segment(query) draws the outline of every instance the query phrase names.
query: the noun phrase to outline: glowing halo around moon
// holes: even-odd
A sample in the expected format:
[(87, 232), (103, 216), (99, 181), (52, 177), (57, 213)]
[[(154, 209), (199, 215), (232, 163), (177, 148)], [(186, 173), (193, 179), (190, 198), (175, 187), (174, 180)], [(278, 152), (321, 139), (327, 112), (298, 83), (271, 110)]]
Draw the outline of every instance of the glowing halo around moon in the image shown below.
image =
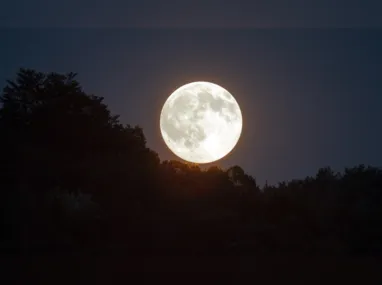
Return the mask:
[(173, 153), (182, 159), (194, 163), (210, 163), (218, 160), (222, 158), (232, 151), (239, 139), (242, 131), (242, 114), (239, 105), (233, 96), (225, 89), (213, 83), (200, 81), (187, 84), (180, 87), (171, 94), (166, 101), (162, 109), (160, 117), (160, 128), (162, 136), (166, 144)]

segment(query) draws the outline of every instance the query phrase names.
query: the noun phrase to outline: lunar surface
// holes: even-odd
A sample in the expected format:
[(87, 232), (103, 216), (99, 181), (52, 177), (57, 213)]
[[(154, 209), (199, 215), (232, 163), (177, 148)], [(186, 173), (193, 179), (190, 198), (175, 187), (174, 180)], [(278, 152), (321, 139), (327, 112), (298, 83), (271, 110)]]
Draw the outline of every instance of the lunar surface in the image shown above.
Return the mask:
[(173, 153), (184, 160), (195, 163), (209, 163), (220, 159), (228, 154), (234, 148), (238, 141), (242, 130), (242, 116), (240, 108), (234, 97), (225, 89), (215, 84), (207, 82), (194, 82), (185, 85), (179, 88), (172, 93), (166, 101), (162, 109), (160, 119), (160, 125), (161, 133), (166, 144)]

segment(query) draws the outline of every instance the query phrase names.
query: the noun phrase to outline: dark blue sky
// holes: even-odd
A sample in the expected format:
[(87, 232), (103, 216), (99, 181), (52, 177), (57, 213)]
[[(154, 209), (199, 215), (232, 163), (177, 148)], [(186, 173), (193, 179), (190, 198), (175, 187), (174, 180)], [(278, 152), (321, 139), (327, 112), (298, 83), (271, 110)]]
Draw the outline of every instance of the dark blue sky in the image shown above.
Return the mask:
[(329, 27), (333, 28), (346, 27), (382, 27), (382, 2), (378, 0), (106, 0), (67, 0), (63, 1), (47, 0), (1, 0), (0, 5), (0, 26), (12, 27), (119, 27), (182, 28), (186, 27), (209, 28), (240, 28), (247, 27), (265, 28), (281, 28), (291, 27), (318, 28)]
[(104, 97), (112, 112), (120, 115), (123, 123), (138, 124), (143, 127), (150, 147), (157, 151), (162, 159), (175, 158), (162, 142), (158, 128), (160, 110), (168, 95), (180, 85), (197, 80), (212, 81), (224, 87), (233, 94), (241, 106), (244, 119), (244, 126), (241, 140), (231, 155), (218, 164), (225, 166), (239, 164), (262, 184), (267, 180), (272, 183), (315, 174), (318, 168), (329, 165), (338, 170), (361, 163), (382, 166), (382, 30), (373, 29), (252, 29), (103, 29), (78, 29), (0, 29), (0, 82), (4, 85), (5, 79), (13, 77), (19, 67), (33, 68), (40, 71), (77, 72), (86, 91)]

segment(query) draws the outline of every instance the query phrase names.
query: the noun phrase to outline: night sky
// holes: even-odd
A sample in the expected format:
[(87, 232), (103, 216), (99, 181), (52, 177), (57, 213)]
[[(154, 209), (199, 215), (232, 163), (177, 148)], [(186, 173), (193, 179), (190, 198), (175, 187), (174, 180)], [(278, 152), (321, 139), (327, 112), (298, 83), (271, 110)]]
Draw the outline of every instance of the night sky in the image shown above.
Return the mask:
[[(0, 82), (3, 87), (6, 79), (12, 79), (20, 66), (46, 72), (76, 72), (86, 92), (105, 97), (105, 102), (114, 114), (120, 114), (122, 122), (142, 126), (148, 141), (148, 146), (158, 152), (162, 159), (177, 159), (167, 148), (161, 138), (159, 128), (159, 115), (166, 98), (177, 88), (186, 83), (199, 80), (214, 82), (224, 87), (234, 95), (242, 109), (244, 122), (242, 137), (235, 149), (228, 157), (216, 163), (224, 167), (236, 164), (241, 166), (262, 184), (314, 175), (319, 167), (329, 166), (341, 172), (345, 166), (354, 166), (361, 163), (382, 167), (382, 30), (374, 28), (297, 28), (286, 28), (292, 22), (279, 17), (280, 28), (257, 29), (248, 27), (254, 22), (245, 21), (248, 11), (242, 14), (243, 22), (238, 21), (239, 11), (234, 18), (228, 18), (231, 28), (223, 28), (224, 16), (230, 10), (229, 6), (220, 8), (221, 13), (211, 21), (203, 20), (207, 13), (201, 13), (201, 22), (192, 29), (185, 29), (192, 21), (187, 18), (183, 26), (170, 18), (156, 16), (158, 27), (143, 18), (127, 18), (128, 28), (111, 22), (115, 17), (104, 18), (94, 12), (101, 26), (108, 26), (105, 21), (109, 20), (110, 28), (94, 28), (96, 22), (91, 22), (92, 29), (80, 28), (87, 25), (84, 17), (73, 17), (73, 21), (52, 22), (55, 18), (44, 13), (46, 26), (42, 29), (8, 28), (0, 29)], [(337, 18), (333, 16), (328, 26), (353, 26), (372, 26), (377, 23), (373, 13), (363, 19), (347, 17)], [(31, 26), (27, 17), (14, 18), (1, 12), (2, 26), (22, 27)], [(35, 26), (43, 26), (43, 20), (35, 18)], [(77, 28), (49, 28), (49, 26), (77, 26)], [(315, 18), (310, 16), (312, 26)], [(357, 7), (349, 11), (354, 14)], [(319, 26), (327, 26), (322, 22)]]

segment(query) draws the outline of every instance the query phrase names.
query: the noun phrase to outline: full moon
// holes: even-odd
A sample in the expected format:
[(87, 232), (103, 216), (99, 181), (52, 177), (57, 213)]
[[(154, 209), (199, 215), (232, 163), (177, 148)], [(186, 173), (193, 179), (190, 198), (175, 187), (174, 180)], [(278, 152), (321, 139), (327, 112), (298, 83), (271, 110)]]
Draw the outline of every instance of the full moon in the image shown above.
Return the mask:
[(173, 153), (185, 161), (202, 164), (216, 161), (227, 155), (236, 145), (240, 137), (242, 129), (242, 114), (239, 105), (233, 96), (225, 89), (213, 83), (207, 82), (194, 82), (182, 86), (173, 92), (166, 101), (162, 109), (160, 117), (160, 128), (162, 136), (166, 144)]

